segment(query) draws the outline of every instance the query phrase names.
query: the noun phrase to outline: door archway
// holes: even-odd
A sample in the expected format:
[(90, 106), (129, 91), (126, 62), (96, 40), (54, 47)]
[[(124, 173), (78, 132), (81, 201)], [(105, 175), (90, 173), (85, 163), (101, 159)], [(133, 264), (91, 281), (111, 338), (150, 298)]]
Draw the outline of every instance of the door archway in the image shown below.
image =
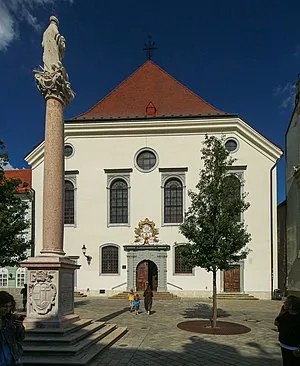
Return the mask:
[(139, 291), (144, 291), (146, 287), (146, 282), (148, 282), (152, 290), (153, 291), (157, 291), (158, 283), (158, 270), (157, 266), (153, 261), (149, 260), (144, 260), (137, 265), (136, 270), (136, 290)]

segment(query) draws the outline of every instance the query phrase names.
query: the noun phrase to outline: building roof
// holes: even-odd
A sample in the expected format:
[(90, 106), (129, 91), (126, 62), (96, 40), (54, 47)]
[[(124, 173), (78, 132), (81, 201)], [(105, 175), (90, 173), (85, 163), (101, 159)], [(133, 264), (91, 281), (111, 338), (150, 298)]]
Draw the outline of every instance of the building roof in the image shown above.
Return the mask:
[[(19, 169), (15, 169), (13, 170), (5, 170), (4, 173), (6, 178), (9, 179), (20, 179), (22, 182), (23, 183), (19, 185), (18, 190), (19, 193), (23, 193), (31, 189), (32, 185), (32, 171), (29, 169), (23, 169), (17, 170)], [(23, 185), (25, 182), (26, 187), (23, 187)]]
[(113, 90), (89, 110), (82, 114), (73, 118), (72, 120), (96, 120), (103, 119), (159, 117), (178, 116), (210, 116), (226, 115), (227, 113), (217, 109), (205, 101), (166, 72), (152, 61), (150, 60), (146, 62)]

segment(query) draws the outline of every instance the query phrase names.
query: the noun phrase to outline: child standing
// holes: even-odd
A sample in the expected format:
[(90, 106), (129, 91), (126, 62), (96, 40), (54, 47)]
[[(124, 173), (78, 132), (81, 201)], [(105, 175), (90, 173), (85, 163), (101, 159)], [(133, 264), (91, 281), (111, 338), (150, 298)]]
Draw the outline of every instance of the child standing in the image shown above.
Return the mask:
[(133, 310), (134, 293), (134, 291), (135, 290), (131, 289), (128, 295), (128, 299), (130, 304), (129, 307), (129, 311), (132, 312)]
[(137, 293), (134, 297), (133, 303), (133, 307), (136, 315), (138, 315), (138, 313), (140, 305), (140, 299), (138, 294)]

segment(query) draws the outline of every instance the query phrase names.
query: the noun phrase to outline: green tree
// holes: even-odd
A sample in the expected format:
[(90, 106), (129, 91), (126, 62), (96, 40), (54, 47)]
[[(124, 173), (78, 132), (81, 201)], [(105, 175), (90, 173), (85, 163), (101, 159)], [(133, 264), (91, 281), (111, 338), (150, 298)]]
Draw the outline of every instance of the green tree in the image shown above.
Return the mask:
[(24, 231), (29, 227), (29, 223), (26, 219), (26, 211), (28, 207), (27, 202), (21, 199), (17, 189), (20, 185), (24, 187), (27, 186), (17, 179), (7, 179), (5, 176), (4, 166), (8, 164), (8, 156), (4, 151), (5, 147), (3, 142), (0, 139), (0, 267), (17, 265), (22, 260), (26, 258), (26, 250), (30, 248), (31, 243), (24, 237)]
[(223, 138), (219, 139), (213, 136), (209, 137), (207, 135), (203, 144), (201, 159), (204, 161), (204, 167), (200, 172), (200, 179), (196, 186), (197, 192), (189, 191), (188, 194), (191, 200), (191, 204), (187, 211), (183, 222), (180, 226), (180, 231), (187, 239), (189, 243), (183, 248), (182, 256), (185, 263), (189, 265), (205, 268), (208, 272), (212, 272), (213, 280), (213, 302), (212, 325), (215, 329), (217, 318), (217, 297), (216, 275), (218, 270), (228, 270), (231, 264), (246, 257), (250, 250), (246, 246), (250, 239), (250, 235), (247, 231), (243, 222), (240, 221), (241, 214), (249, 207), (249, 203), (245, 202), (245, 193), (242, 194), (240, 188), (240, 181), (234, 174), (230, 174), (230, 166), (236, 161), (230, 155), (225, 146)]

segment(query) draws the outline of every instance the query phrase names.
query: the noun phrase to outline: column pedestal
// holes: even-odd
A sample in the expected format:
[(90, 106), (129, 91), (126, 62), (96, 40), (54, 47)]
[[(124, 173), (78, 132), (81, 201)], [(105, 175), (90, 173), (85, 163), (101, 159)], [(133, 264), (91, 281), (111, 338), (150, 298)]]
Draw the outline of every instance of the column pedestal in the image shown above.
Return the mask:
[(79, 319), (79, 318), (74, 312), (74, 270), (81, 267), (67, 257), (57, 256), (40, 256), (29, 258), (20, 265), (28, 268), (28, 291), (27, 316), (24, 324), (26, 328), (36, 327), (39, 328), (56, 328), (63, 327)]

